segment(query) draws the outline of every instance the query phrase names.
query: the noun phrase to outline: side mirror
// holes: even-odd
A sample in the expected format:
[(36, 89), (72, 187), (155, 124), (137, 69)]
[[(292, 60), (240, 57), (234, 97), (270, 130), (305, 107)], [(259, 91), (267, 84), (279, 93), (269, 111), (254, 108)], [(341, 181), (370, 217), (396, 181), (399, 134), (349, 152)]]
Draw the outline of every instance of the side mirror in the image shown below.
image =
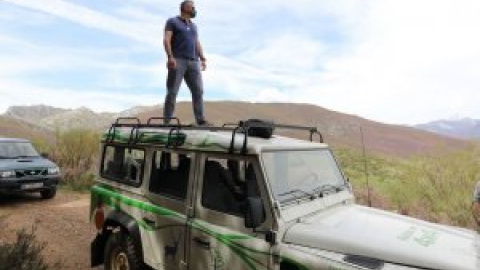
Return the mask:
[(44, 152), (40, 153), (40, 156), (46, 159), (50, 158), (49, 157), (48, 153)]
[(263, 223), (265, 219), (265, 215), (263, 205), (261, 199), (262, 198), (254, 197), (248, 197), (246, 200), (245, 222), (245, 227), (248, 228), (257, 228)]

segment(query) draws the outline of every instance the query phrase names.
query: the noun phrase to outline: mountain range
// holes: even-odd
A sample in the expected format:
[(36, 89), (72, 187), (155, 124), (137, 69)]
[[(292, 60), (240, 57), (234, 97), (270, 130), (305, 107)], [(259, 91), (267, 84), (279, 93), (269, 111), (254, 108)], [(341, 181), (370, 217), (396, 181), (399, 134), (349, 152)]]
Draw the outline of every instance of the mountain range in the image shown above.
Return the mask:
[[(255, 103), (220, 101), (205, 103), (206, 116), (209, 121), (217, 125), (225, 123), (235, 123), (240, 120), (253, 118), (260, 119), (269, 119), (279, 123), (298, 125), (317, 126), (326, 142), (335, 147), (347, 147), (361, 150), (363, 146), (369, 151), (381, 154), (399, 156), (407, 156), (420, 153), (436, 151), (440, 147), (455, 149), (466, 147), (470, 144), (465, 140), (440, 135), (413, 127), (385, 124), (373, 121), (356, 116), (333, 111), (317, 106), (306, 104), (276, 103)], [(162, 109), (161, 105), (134, 107), (128, 110), (117, 113), (97, 113), (85, 107), (72, 110), (55, 108), (43, 105), (35, 106), (12, 106), (0, 118), (0, 136), (10, 136), (25, 137), (30, 139), (47, 138), (56, 131), (61, 131), (80, 128), (101, 131), (105, 130), (117, 117), (138, 117), (143, 122), (152, 117), (158, 117), (162, 115)], [(193, 123), (193, 118), (191, 102), (178, 102), (176, 109), (176, 116), (184, 123)], [(307, 139), (310, 135), (305, 132), (289, 131), (281, 134)]]
[(118, 113), (105, 112), (97, 113), (85, 107), (81, 107), (77, 109), (63, 109), (42, 105), (36, 105), (32, 106), (10, 106), (2, 116), (12, 119), (20, 120), (29, 124), (52, 131), (59, 130), (61, 131), (75, 129), (101, 130), (109, 126), (116, 118), (133, 116), (146, 110), (151, 110), (150, 107), (137, 106)]
[(463, 119), (445, 120), (439, 120), (417, 125), (415, 126), (416, 128), (456, 138), (469, 139), (476, 139), (480, 138), (480, 120), (468, 118), (461, 118)]

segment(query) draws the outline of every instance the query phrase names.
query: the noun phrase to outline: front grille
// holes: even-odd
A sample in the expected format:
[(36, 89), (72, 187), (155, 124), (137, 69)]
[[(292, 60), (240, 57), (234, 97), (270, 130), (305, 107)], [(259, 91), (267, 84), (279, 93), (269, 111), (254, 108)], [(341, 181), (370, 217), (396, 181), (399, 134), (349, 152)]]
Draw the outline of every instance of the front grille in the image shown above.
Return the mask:
[(16, 177), (19, 178), (37, 176), (43, 176), (47, 175), (47, 169), (45, 168), (36, 168), (34, 169), (28, 169), (20, 170), (16, 170)]

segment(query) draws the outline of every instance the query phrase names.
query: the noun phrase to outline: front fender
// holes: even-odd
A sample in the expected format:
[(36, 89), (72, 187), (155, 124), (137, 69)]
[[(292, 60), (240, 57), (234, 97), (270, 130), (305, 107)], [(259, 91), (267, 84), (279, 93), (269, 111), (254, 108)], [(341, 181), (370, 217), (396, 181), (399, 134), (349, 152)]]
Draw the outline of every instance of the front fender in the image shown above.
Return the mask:
[(100, 265), (104, 262), (104, 252), (105, 244), (109, 236), (113, 230), (120, 229), (124, 233), (130, 236), (133, 240), (137, 254), (139, 254), (141, 258), (143, 258), (142, 241), (141, 243), (140, 229), (136, 220), (127, 214), (121, 211), (115, 210), (110, 212), (106, 218), (102, 231), (99, 233), (97, 235), (91, 244), (91, 265), (92, 267)]

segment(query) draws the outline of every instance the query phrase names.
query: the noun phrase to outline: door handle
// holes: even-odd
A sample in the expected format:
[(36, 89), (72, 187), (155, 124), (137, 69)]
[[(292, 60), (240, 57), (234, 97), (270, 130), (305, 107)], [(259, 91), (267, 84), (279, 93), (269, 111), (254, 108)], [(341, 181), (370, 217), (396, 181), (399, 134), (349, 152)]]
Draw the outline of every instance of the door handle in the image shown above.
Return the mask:
[(156, 222), (148, 218), (143, 218), (142, 220), (149, 226), (155, 226), (156, 224)]
[(202, 239), (198, 237), (194, 237), (193, 239), (195, 243), (203, 248), (207, 249), (211, 249), (210, 242)]

